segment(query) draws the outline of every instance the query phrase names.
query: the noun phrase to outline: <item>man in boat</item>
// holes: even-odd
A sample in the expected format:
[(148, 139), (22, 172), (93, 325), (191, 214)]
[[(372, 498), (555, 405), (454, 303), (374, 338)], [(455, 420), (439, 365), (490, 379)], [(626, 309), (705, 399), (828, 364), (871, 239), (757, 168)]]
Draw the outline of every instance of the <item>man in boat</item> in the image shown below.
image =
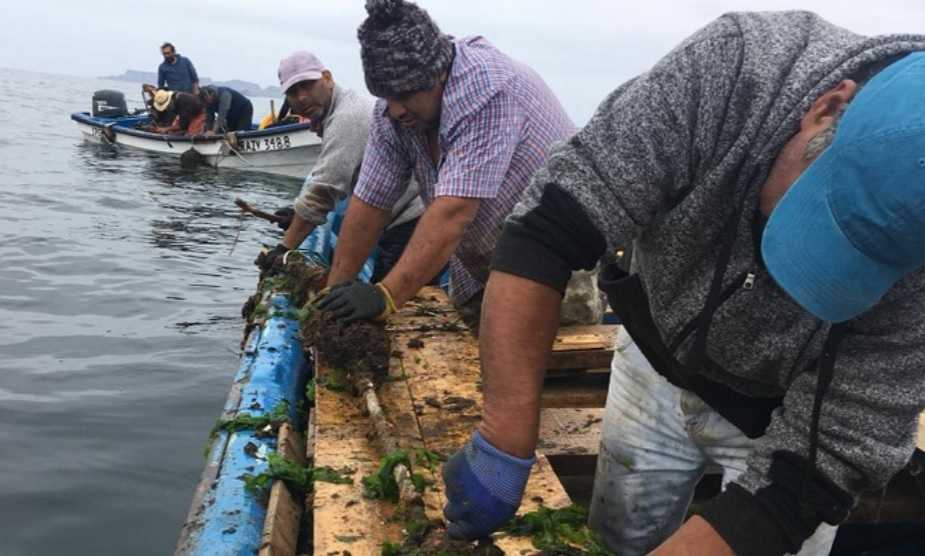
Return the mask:
[[(449, 262), (451, 299), (471, 328), (476, 329), (483, 288), (488, 275), (489, 261), (504, 220), (519, 199), (533, 172), (541, 166), (551, 146), (574, 132), (574, 126), (552, 91), (532, 69), (508, 57), (482, 37), (455, 39), (442, 33), (423, 8), (402, 0), (371, 0), (366, 4), (369, 15), (358, 31), (367, 88), (378, 98), (360, 176), (348, 208), (328, 282), (334, 288), (318, 306), (347, 321), (384, 317), (410, 299)], [(427, 208), (401, 259), (389, 274), (373, 285), (353, 279), (389, 218), (389, 211), (406, 190), (406, 181), (413, 173), (421, 185), (421, 196)]]
[(199, 96), (205, 108), (206, 116), (205, 128), (207, 133), (223, 133), (241, 130), (247, 131), (252, 127), (253, 113), (253, 104), (243, 94), (229, 87), (211, 85), (201, 88)]
[(175, 93), (172, 97), (170, 108), (176, 116), (170, 126), (162, 131), (162, 133), (169, 134), (183, 134), (188, 136), (192, 136), (204, 134), (206, 130), (206, 113), (204, 105), (198, 96), (188, 93)]
[(199, 79), (192, 61), (187, 58), (176, 53), (175, 48), (171, 43), (166, 42), (160, 47), (164, 60), (158, 68), (158, 89), (167, 89), (179, 92), (191, 93), (195, 95), (199, 95)]
[(150, 121), (143, 125), (139, 126), (140, 129), (157, 133), (164, 133), (174, 122), (176, 115), (173, 109), (173, 97), (176, 92), (162, 89), (157, 89), (152, 85), (144, 85), (143, 89), (146, 94), (145, 102), (150, 116)]
[[(590, 267), (620, 249), (634, 246), (630, 274), (614, 267), (602, 272), (601, 285), (624, 324), (613, 361), (590, 519), (611, 549), (625, 555), (829, 554), (837, 525), (846, 519), (861, 492), (880, 489), (912, 456), (917, 416), (925, 405), (925, 210), (925, 52), (925, 36), (862, 37), (805, 12), (727, 14), (693, 35), (645, 73), (625, 83), (606, 98), (591, 121), (566, 144), (555, 149), (504, 226), (493, 261), (482, 318), (483, 419), (469, 443), (444, 466), (450, 535), (475, 540), (506, 524), (519, 506), (536, 447), (544, 364), (555, 336), (559, 298), (570, 270)], [(710, 465), (722, 466), (724, 491), (684, 523), (696, 483)]]
[[(264, 270), (271, 268), (275, 260), (287, 251), (297, 248), (316, 227), (324, 223), (337, 202), (349, 197), (353, 191), (364, 155), (373, 109), (372, 100), (335, 83), (331, 71), (325, 67), (317, 56), (307, 51), (297, 51), (280, 61), (278, 73), (280, 84), (292, 113), (310, 119), (314, 130), (322, 138), (321, 151), (293, 207), (290, 222), (284, 226), (286, 233), (279, 245), (255, 262)], [(405, 191), (398, 199), (387, 215), (384, 232), (377, 242), (379, 250), (374, 267), (374, 277), (384, 276), (400, 257), (424, 209), (419, 197), (417, 184), (405, 175)]]

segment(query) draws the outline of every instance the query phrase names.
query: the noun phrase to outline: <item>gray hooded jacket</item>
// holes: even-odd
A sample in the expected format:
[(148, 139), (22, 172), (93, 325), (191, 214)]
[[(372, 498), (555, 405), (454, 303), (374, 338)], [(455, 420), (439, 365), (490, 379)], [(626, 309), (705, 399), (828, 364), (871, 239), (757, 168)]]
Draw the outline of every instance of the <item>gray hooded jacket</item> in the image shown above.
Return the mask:
[[(567, 143), (554, 150), (508, 221), (495, 253), (493, 268), (563, 289), (571, 269), (589, 268), (606, 255), (633, 244), (633, 266), (641, 281), (658, 334), (666, 345), (676, 344), (675, 357), (711, 381), (753, 398), (782, 398), (743, 475), (703, 513), (739, 554), (779, 554), (796, 549), (821, 521), (836, 523), (844, 519), (860, 492), (882, 486), (908, 462), (913, 450), (917, 414), (925, 407), (925, 271), (918, 270), (897, 283), (873, 309), (850, 322), (837, 354), (833, 380), (823, 397), (815, 466), (806, 465), (817, 382), (815, 365), (830, 327), (794, 303), (774, 282), (761, 262), (758, 194), (779, 151), (795, 133), (812, 102), (839, 83), (897, 55), (925, 49), (925, 36), (864, 37), (834, 26), (809, 12), (727, 14), (686, 40), (650, 70), (619, 87), (606, 98), (591, 121)], [(706, 338), (706, 355), (720, 367), (697, 366), (692, 339), (681, 332), (704, 309), (722, 243), (731, 236), (723, 225), (729, 214), (737, 232), (722, 287), (728, 294), (716, 310)]]

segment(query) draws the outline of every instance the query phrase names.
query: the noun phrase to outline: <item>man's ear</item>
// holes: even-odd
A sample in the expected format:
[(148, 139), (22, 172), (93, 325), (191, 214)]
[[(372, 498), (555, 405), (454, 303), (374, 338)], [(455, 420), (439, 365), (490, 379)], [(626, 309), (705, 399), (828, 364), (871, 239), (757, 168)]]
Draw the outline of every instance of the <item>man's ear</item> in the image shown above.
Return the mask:
[(843, 108), (850, 102), (857, 92), (858, 86), (855, 81), (847, 79), (839, 82), (836, 86), (825, 93), (816, 100), (804, 117), (801, 123), (801, 131), (808, 132), (813, 136), (833, 125)]

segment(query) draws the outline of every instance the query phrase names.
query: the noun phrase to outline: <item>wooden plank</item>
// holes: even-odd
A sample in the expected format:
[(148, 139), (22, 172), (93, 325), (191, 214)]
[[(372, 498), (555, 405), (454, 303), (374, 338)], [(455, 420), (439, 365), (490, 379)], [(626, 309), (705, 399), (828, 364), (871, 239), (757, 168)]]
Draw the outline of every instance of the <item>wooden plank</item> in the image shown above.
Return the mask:
[[(313, 512), (314, 490), (309, 490), (305, 492), (303, 503), (303, 519), (300, 526), (298, 541), (302, 547), (313, 547), (314, 524), (313, 519)], [(305, 438), (305, 461), (310, 465), (314, 466), (315, 423), (315, 408), (310, 408), (308, 414), (306, 425)]]
[(306, 427), (305, 442), (305, 460), (310, 463), (314, 461), (315, 426), (315, 409), (313, 408), (309, 410)]
[[(297, 542), (303, 509), (292, 497), (284, 482), (276, 480), (271, 487), (259, 552), (259, 556), (294, 556), (297, 548)], [(288, 423), (284, 423), (279, 429), (277, 441), (277, 453), (289, 459), (305, 463), (305, 452), (303, 435), (297, 431)]]
[(554, 341), (548, 369), (553, 370), (601, 368), (609, 372), (617, 334), (620, 327), (616, 325), (583, 325), (581, 326), (568, 326), (560, 328)]
[[(337, 392), (319, 386), (316, 390), (316, 404), (314, 412), (314, 465), (332, 467), (351, 477), (354, 483), (346, 486), (316, 481), (312, 500), (314, 553), (319, 555), (340, 554), (379, 554), (384, 541), (400, 543), (402, 539), (400, 520), (393, 519), (397, 506), (388, 502), (367, 499), (362, 496), (361, 478), (375, 473), (383, 455), (378, 445), (368, 437), (371, 428), (363, 411), (361, 400), (345, 392)], [(401, 446), (405, 448), (421, 447), (420, 435), (406, 384), (401, 378), (401, 364), (394, 358), (389, 367), (392, 381), (383, 383), (378, 392), (380, 401), (386, 414), (395, 426), (394, 430)], [(330, 372), (324, 361), (316, 357), (316, 374), (322, 378)]]
[(364, 429), (356, 427), (334, 431), (320, 424), (317, 429), (316, 460), (317, 465), (328, 465), (342, 470), (349, 467), (353, 484), (349, 485), (316, 482), (313, 503), (313, 531), (314, 555), (347, 554), (379, 554), (384, 541), (400, 542), (402, 536), (400, 524), (393, 520), (396, 507), (391, 504), (362, 497), (361, 477), (375, 473), (381, 455), (366, 438)]
[(553, 352), (550, 357), (548, 369), (553, 371), (564, 370), (599, 368), (609, 373), (611, 363), (613, 356), (613, 350), (597, 349), (593, 350), (567, 351)]
[[(440, 289), (426, 287), (419, 296), (426, 299), (426, 306), (432, 313), (427, 323), (418, 321), (421, 311), (416, 300), (406, 305), (389, 323), (395, 352), (399, 355), (425, 447), (444, 456), (451, 454), (467, 442), (480, 419), (482, 399), (477, 340), (467, 332), (446, 331), (458, 318), (449, 308), (449, 301)], [(520, 513), (534, 511), (539, 505), (562, 507), (570, 504), (570, 500), (545, 456), (538, 454), (538, 461), (530, 476)], [(425, 493), (425, 505), (429, 517), (440, 520), (445, 502), (442, 481), (436, 479), (434, 486)], [(506, 554), (535, 554), (530, 540), (498, 534), (495, 541)]]
[(292, 497), (288, 489), (282, 481), (274, 481), (271, 491), (267, 509), (267, 515), (262, 535), (259, 556), (295, 556), (300, 523), (302, 515), (302, 508)]
[(577, 325), (561, 327), (558, 331), (552, 347), (553, 353), (581, 350), (613, 350), (617, 334), (619, 330), (620, 325)]
[(586, 374), (546, 379), (543, 388), (541, 403), (543, 408), (598, 408), (605, 407), (609, 378), (609, 374)]
[(306, 463), (304, 435), (296, 430), (288, 423), (284, 423), (280, 428), (278, 433), (277, 448), (278, 453), (289, 459), (297, 461), (303, 465)]
[(594, 456), (598, 454), (601, 436), (604, 410), (600, 408), (583, 409), (575, 408), (554, 408), (542, 410), (541, 414), (538, 446), (548, 457), (584, 455)]
[(594, 367), (596, 368), (573, 369), (555, 369), (546, 371), (545, 379), (551, 383), (556, 382), (556, 379), (565, 378), (579, 378), (594, 375), (609, 375), (611, 371), (610, 367)]

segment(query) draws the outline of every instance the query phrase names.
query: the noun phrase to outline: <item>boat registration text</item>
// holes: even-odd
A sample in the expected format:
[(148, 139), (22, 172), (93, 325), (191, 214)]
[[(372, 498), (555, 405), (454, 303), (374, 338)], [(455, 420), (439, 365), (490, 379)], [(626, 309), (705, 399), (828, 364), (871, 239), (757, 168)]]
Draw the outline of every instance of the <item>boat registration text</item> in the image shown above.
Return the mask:
[(252, 152), (276, 150), (281, 150), (291, 148), (291, 141), (288, 135), (267, 137), (260, 139), (244, 139), (240, 141), (240, 148), (245, 152)]

